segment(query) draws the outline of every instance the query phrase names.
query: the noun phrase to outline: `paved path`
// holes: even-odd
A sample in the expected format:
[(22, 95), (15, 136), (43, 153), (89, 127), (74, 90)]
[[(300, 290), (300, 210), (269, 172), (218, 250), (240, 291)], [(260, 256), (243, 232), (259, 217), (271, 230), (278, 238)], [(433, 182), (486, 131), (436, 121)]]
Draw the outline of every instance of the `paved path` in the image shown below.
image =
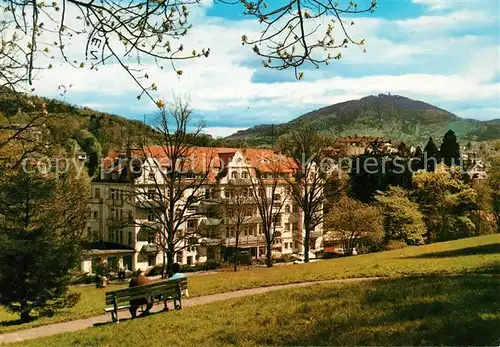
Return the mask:
[[(0, 335), (0, 344), (21, 341), (68, 332), (72, 332), (88, 328), (93, 326), (112, 322), (110, 314), (106, 314), (89, 318), (53, 324), (7, 333)], [(306, 282), (255, 288), (203, 296), (183, 300), (183, 308), (210, 303), (218, 301), (258, 294), (283, 289), (301, 287), (319, 284), (373, 280), (383, 278), (381, 277), (368, 277), (366, 278), (360, 278), (342, 279)], [(129, 310), (119, 311), (119, 319), (125, 319), (130, 318)], [(163, 303), (153, 306), (152, 312), (160, 312), (163, 308)]]

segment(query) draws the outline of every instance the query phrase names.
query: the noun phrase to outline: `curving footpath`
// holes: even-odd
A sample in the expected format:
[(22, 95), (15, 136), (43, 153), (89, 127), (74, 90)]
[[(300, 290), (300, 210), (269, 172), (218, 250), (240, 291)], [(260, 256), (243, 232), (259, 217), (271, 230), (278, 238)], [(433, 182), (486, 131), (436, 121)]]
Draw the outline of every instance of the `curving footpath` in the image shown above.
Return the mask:
[[(0, 344), (16, 342), (64, 333), (77, 331), (92, 327), (95, 325), (110, 323), (111, 319), (109, 314), (102, 315), (88, 318), (53, 324), (7, 333), (0, 335)], [(283, 289), (310, 286), (317, 284), (323, 284), (345, 282), (367, 281), (381, 279), (387, 277), (366, 277), (364, 278), (353, 278), (305, 282), (254, 288), (230, 292), (201, 296), (183, 300), (183, 308), (215, 302), (230, 299), (259, 294)], [(119, 319), (127, 319), (131, 316), (128, 311), (119, 311)], [(163, 308), (163, 303), (154, 306), (151, 312), (160, 312)]]

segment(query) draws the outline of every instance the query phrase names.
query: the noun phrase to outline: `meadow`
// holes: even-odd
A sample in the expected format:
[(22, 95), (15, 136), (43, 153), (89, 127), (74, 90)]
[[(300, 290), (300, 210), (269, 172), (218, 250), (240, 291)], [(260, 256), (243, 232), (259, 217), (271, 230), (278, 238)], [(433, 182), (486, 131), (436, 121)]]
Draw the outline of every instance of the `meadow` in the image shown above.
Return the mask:
[[(426, 276), (440, 274), (500, 274), (500, 234), (483, 236), (416, 247), (412, 247), (391, 251), (340, 258), (311, 263), (269, 268), (253, 268), (235, 272), (224, 272), (208, 275), (190, 277), (188, 281), (190, 296), (198, 296), (258, 287), (301, 282), (334, 279), (364, 277), (377, 277), (399, 278), (403, 276)], [(0, 333), (63, 321), (82, 318), (102, 314), (104, 305), (104, 289), (97, 289), (93, 286), (80, 286), (70, 289), (82, 293), (80, 302), (73, 308), (63, 310), (52, 317), (44, 317), (26, 324), (18, 324), (17, 317), (0, 308)], [(111, 285), (106, 290), (118, 289), (121, 285)]]
[(500, 339), (500, 290), (500, 276), (458, 275), (396, 278), (354, 283), (313, 285), (309, 287), (290, 289), (192, 307), (179, 311), (155, 314), (148, 317), (109, 324), (76, 332), (23, 342), (22, 346), (130, 346), (133, 341), (147, 341), (147, 346), (192, 345), (200, 346), (323, 345), (492, 345)]

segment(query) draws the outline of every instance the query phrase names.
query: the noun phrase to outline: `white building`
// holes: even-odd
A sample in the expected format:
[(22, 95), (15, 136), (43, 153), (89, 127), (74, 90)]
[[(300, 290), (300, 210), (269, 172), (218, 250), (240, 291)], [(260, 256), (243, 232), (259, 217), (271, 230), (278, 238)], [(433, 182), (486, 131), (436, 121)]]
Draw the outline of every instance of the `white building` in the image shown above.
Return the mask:
[[(279, 156), (270, 150), (257, 149), (210, 148), (191, 148), (189, 157), (186, 161), (192, 167), (187, 176), (193, 181), (204, 182), (194, 195), (192, 189), (187, 189), (175, 209), (182, 210), (187, 204), (182, 199), (197, 196), (196, 203), (189, 204), (185, 210), (185, 218), (179, 228), (181, 234), (193, 236), (183, 238), (176, 247), (174, 260), (182, 264), (193, 265), (212, 259), (219, 260), (235, 247), (235, 226), (232, 222), (235, 185), (248, 186), (248, 193), (243, 190), (248, 206), (245, 222), (239, 235), (239, 248), (247, 250), (253, 257), (264, 257), (266, 253), (266, 243), (262, 228), (262, 221), (251, 189), (257, 189), (257, 182), (264, 182), (266, 198), (270, 199), (278, 167), (280, 177), (274, 190), (273, 206), (275, 238), (272, 251), (274, 256), (303, 252), (302, 210), (293, 202), (286, 177), (290, 177), (297, 166), (292, 159)], [(88, 258), (82, 263), (82, 271), (93, 272), (98, 263), (106, 263), (112, 269), (124, 267), (130, 270), (145, 269), (163, 262), (163, 253), (158, 245), (158, 235), (151, 226), (162, 228), (162, 216), (151, 212), (152, 206), (157, 203), (158, 194), (167, 195), (164, 179), (168, 160), (164, 147), (152, 146), (134, 154), (122, 155), (118, 153), (110, 153), (102, 171), (100, 179), (91, 184), (91, 216), (88, 226), (88, 235), (93, 238)], [(312, 250), (321, 243), (317, 240), (322, 237), (322, 224), (312, 233), (311, 246)], [(133, 170), (127, 170), (126, 157), (136, 158), (132, 161)], [(261, 181), (257, 180), (255, 168), (261, 173)]]

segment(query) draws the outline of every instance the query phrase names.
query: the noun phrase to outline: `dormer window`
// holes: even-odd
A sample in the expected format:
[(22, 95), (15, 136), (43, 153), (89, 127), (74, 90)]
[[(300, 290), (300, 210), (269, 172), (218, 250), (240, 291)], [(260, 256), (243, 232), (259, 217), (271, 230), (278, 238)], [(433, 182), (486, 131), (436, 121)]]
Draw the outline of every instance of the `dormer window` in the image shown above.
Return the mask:
[(150, 181), (154, 181), (155, 179), (155, 174), (152, 172), (148, 174), (148, 178)]
[(248, 179), (248, 171), (247, 173), (246, 171), (242, 173), (242, 178), (244, 179)]
[(237, 179), (238, 177), (238, 173), (237, 171), (233, 171), (231, 174), (231, 178), (233, 179)]

